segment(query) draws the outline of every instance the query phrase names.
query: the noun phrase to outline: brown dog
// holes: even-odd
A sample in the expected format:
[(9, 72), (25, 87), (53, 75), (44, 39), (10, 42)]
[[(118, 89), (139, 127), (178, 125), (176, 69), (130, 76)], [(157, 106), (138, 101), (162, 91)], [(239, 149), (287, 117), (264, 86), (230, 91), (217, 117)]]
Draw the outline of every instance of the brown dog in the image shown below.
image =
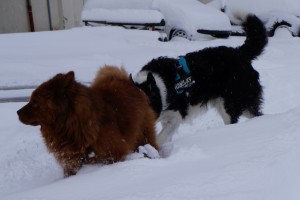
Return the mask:
[(39, 86), (32, 94), (29, 103), (17, 111), (20, 121), (28, 125), (41, 125), (41, 132), (49, 152), (53, 152), (57, 160), (63, 167), (65, 177), (75, 175), (83, 164), (90, 164), (99, 163), (108, 164), (122, 160), (128, 153), (135, 150), (139, 147), (148, 143), (157, 149), (155, 127), (155, 114), (149, 106), (147, 98), (142, 91), (134, 86), (125, 70), (114, 67), (104, 67), (99, 72), (93, 84), (89, 87), (83, 85), (75, 81), (74, 74), (72, 71), (66, 74), (58, 74), (51, 79)]

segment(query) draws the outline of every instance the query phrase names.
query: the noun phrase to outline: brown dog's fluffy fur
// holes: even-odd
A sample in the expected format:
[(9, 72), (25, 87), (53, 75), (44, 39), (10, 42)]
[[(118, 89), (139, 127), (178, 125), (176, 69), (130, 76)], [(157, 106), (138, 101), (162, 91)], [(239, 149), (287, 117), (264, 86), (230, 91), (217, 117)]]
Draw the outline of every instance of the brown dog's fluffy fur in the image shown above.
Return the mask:
[(58, 74), (51, 79), (39, 86), (32, 94), (29, 103), (18, 111), (20, 121), (28, 125), (41, 125), (41, 132), (47, 147), (50, 152), (54, 153), (57, 160), (62, 166), (66, 177), (77, 173), (82, 164), (88, 164), (99, 163), (108, 164), (122, 160), (128, 153), (135, 150), (142, 145), (149, 144), (156, 148), (155, 120), (155, 116), (152, 110), (149, 106), (147, 98), (144, 93), (134, 86), (125, 70), (109, 66), (101, 69), (91, 87), (85, 86), (75, 81), (74, 72), (70, 72), (66, 74)]

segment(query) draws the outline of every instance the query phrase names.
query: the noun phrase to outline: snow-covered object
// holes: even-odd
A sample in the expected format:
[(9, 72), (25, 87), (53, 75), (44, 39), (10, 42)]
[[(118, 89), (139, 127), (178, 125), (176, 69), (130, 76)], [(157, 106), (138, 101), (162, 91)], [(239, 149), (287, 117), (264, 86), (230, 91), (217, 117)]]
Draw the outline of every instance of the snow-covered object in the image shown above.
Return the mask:
[(98, 8), (95, 8), (91, 9), (82, 11), (82, 20), (93, 21), (98, 21), (112, 23), (135, 23), (139, 24), (154, 23), (159, 23), (163, 20), (163, 16), (159, 11), (155, 10), (132, 9), (108, 9)]
[[(300, 33), (300, 4), (299, 0), (246, 0), (215, 0), (207, 4), (220, 10), (224, 10), (224, 11), (228, 16), (233, 24), (241, 24), (244, 16), (250, 13), (257, 15), (264, 23), (271, 36), (273, 35), (276, 28), (278, 24), (282, 23), (286, 23), (290, 24), (287, 27), (293, 36), (298, 36)], [(240, 30), (236, 30), (236, 28), (232, 28), (234, 33), (241, 33)]]
[(165, 18), (167, 24), (172, 27), (185, 30), (193, 34), (197, 33), (197, 29), (214, 30), (231, 30), (230, 22), (227, 16), (223, 13), (215, 9), (205, 5), (195, 0), (154, 0), (153, 7), (162, 12)]
[(223, 2), (221, 4), (225, 5), (228, 10), (233, 13), (238, 12), (245, 12), (257, 14), (259, 15), (260, 14), (271, 11), (275, 11), (288, 12), (295, 15), (300, 15), (300, 5), (299, 0), (216, 0), (214, 1), (219, 1)]
[(262, 13), (258, 15), (259, 18), (263, 20), (266, 26), (268, 31), (274, 31), (276, 30), (272, 30), (276, 24), (281, 23), (287, 23), (287, 27), (290, 31), (294, 36), (298, 36), (299, 33), (300, 35), (300, 18), (288, 12), (278, 11), (271, 11), (263, 13)]
[(109, 24), (116, 23), (138, 24), (155, 23), (159, 23), (163, 20), (166, 22), (165, 31), (169, 36), (173, 30), (183, 30), (187, 38), (192, 39), (197, 39), (201, 35), (196, 31), (200, 30), (217, 31), (224, 31), (230, 33), (231, 29), (230, 21), (226, 15), (218, 10), (205, 5), (195, 0), (148, 0), (144, 1), (140, 0), (88, 0), (86, 3), (82, 12), (82, 21), (96, 21)]
[(153, 0), (94, 0), (88, 0), (85, 4), (82, 13), (82, 20), (95, 21), (107, 22), (112, 23), (135, 23), (139, 24), (148, 23), (160, 23), (163, 19), (163, 15), (159, 11), (152, 9), (152, 4)]
[(86, 0), (85, 4), (84, 5), (84, 9), (102, 8), (109, 9), (151, 9), (153, 0)]
[(88, 21), (96, 21), (112, 23), (134, 23), (138, 24), (149, 23), (160, 23), (163, 19), (163, 15), (159, 11), (152, 9), (152, 0), (142, 0), (144, 1), (136, 0), (88, 0), (85, 4), (81, 14), (81, 19)]

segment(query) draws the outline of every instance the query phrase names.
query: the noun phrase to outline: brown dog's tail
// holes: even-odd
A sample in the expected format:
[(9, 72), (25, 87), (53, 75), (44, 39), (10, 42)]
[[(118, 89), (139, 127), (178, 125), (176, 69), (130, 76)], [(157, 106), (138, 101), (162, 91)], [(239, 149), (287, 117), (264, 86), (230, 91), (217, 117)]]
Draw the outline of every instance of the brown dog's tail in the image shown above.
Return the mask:
[(120, 68), (113, 66), (106, 66), (102, 68), (101, 68), (98, 73), (93, 83), (93, 85), (96, 85), (104, 81), (105, 82), (111, 82), (111, 81), (116, 79), (121, 80), (129, 80), (129, 76), (127, 72), (126, 72), (124, 68)]

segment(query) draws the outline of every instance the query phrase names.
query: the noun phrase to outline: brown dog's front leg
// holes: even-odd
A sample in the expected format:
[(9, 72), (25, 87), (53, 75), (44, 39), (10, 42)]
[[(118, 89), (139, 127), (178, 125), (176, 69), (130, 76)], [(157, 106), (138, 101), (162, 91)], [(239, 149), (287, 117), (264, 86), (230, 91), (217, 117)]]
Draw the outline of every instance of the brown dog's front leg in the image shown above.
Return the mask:
[(73, 162), (69, 163), (71, 162), (65, 164), (63, 167), (64, 172), (64, 176), (65, 178), (73, 175), (76, 175), (79, 170), (82, 166), (82, 164), (81, 160)]

